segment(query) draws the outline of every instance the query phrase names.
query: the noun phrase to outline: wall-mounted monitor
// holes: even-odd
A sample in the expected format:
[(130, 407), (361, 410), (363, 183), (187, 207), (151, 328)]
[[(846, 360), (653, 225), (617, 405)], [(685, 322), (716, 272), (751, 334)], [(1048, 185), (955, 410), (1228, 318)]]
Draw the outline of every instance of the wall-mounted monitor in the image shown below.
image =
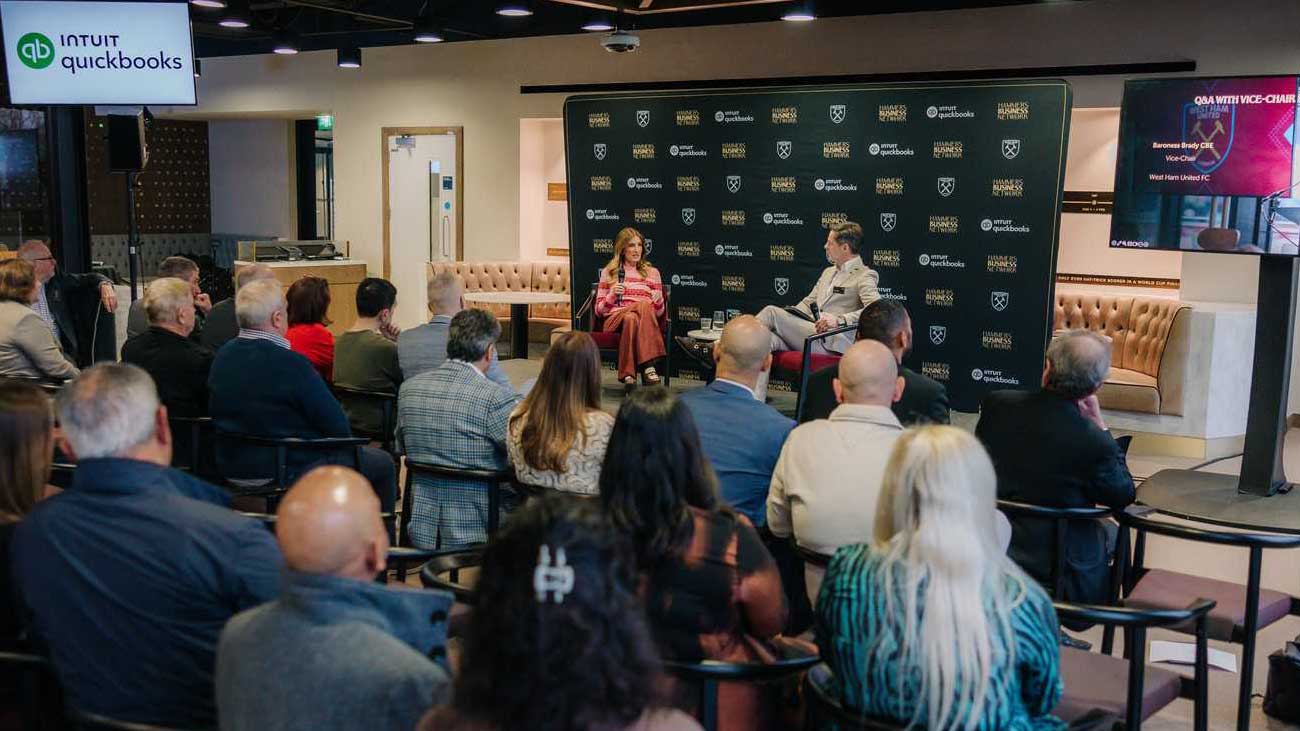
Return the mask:
[(1190, 78), (1128, 81), (1125, 86), (1121, 116), (1110, 246), (1118, 248), (1160, 249), (1232, 253), (1300, 255), (1300, 205), (1292, 186), (1299, 181), (1296, 150), (1297, 76)]
[(0, 18), (11, 101), (15, 104), (46, 105), (195, 105), (196, 101), (193, 52), (188, 5), (182, 2), (89, 2), (46, 0), (0, 0)]

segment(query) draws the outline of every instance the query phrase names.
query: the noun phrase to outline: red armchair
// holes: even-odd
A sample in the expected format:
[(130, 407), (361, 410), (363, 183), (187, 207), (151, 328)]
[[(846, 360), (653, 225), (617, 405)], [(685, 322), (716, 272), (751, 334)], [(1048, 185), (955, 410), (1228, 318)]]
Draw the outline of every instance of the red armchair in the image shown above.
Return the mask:
[[(587, 331), (595, 342), (603, 357), (611, 354), (617, 357), (620, 337), (620, 332), (606, 332), (601, 329), (603, 319), (596, 315), (594, 304), (599, 284), (592, 283), (589, 295), (575, 314), (573, 320), (573, 330)], [(665, 351), (664, 364), (661, 376), (662, 382), (666, 387), (670, 380), (672, 350), (671, 285), (663, 284), (664, 314), (659, 323), (665, 343)]]

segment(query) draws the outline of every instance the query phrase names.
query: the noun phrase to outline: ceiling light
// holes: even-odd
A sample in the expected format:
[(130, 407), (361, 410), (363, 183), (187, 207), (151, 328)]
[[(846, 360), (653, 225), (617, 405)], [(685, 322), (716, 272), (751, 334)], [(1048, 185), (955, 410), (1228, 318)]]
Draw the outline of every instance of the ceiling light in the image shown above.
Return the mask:
[(505, 3), (500, 3), (495, 10), (496, 14), (507, 17), (523, 17), (530, 16), (534, 13), (529, 2), (507, 2)]
[(201, 59), (195, 58), (193, 62), (193, 74), (195, 78), (201, 77)]
[(614, 30), (615, 26), (604, 17), (596, 16), (581, 27), (583, 31), (604, 32)]
[(783, 13), (781, 19), (785, 21), (798, 22), (805, 22), (815, 20), (816, 18), (812, 2), (799, 2), (793, 3), (790, 8)]
[(353, 69), (362, 67), (362, 53), (360, 47), (347, 47), (338, 49), (337, 54), (337, 66), (341, 68), (348, 68)]
[(426, 10), (421, 12), (414, 22), (413, 40), (418, 43), (436, 43), (444, 41), (444, 37), (435, 24), (431, 15), (427, 11), (427, 5)]
[(217, 24), (229, 28), (248, 28), (251, 24), (251, 18), (246, 0), (230, 0), (229, 4), (226, 11)]
[(199, 7), (220, 9), (226, 7), (226, 3), (225, 0), (190, 0), (192, 4)]
[(299, 53), (299, 45), (295, 36), (287, 30), (282, 29), (275, 33), (273, 39), (273, 52), (282, 55), (294, 55)]

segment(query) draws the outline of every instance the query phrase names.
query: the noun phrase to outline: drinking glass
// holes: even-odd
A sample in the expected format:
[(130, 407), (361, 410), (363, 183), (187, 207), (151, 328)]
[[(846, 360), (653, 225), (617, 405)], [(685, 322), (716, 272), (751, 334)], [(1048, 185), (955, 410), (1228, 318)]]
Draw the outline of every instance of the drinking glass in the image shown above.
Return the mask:
[(700, 317), (700, 330), (707, 331), (711, 330), (713, 320), (708, 317)]
[(714, 330), (722, 330), (725, 323), (724, 318), (725, 314), (723, 310), (718, 310), (713, 312), (712, 325)]

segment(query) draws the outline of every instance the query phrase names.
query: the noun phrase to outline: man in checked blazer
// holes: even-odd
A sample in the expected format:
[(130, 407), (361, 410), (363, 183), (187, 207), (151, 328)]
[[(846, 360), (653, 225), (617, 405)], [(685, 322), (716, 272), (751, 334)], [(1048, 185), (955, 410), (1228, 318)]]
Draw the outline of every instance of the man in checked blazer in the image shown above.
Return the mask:
[[(490, 312), (469, 308), (455, 315), (450, 321), (447, 344), (447, 359), (436, 368), (406, 380), (399, 390), (397, 435), (409, 459), (453, 468), (498, 471), (510, 465), (506, 447), (507, 419), (521, 397), (511, 389), (488, 379), (486, 373), (494, 357), (495, 344), (501, 333), (500, 324)], [(477, 481), (436, 479), (416, 475), (413, 481), (412, 515), (409, 528), (414, 546), (425, 548), (454, 548), (485, 542), (488, 504), (487, 485)]]
[[(771, 330), (772, 350), (802, 350), (806, 337), (846, 325), (856, 324), (863, 308), (880, 297), (877, 289), (878, 273), (864, 264), (859, 253), (863, 235), (861, 226), (853, 221), (834, 225), (828, 233), (824, 248), (830, 266), (822, 273), (812, 291), (794, 307), (809, 317), (804, 319), (776, 306), (765, 306), (757, 317)], [(841, 354), (853, 341), (853, 333), (847, 333), (817, 343), (813, 352)]]

